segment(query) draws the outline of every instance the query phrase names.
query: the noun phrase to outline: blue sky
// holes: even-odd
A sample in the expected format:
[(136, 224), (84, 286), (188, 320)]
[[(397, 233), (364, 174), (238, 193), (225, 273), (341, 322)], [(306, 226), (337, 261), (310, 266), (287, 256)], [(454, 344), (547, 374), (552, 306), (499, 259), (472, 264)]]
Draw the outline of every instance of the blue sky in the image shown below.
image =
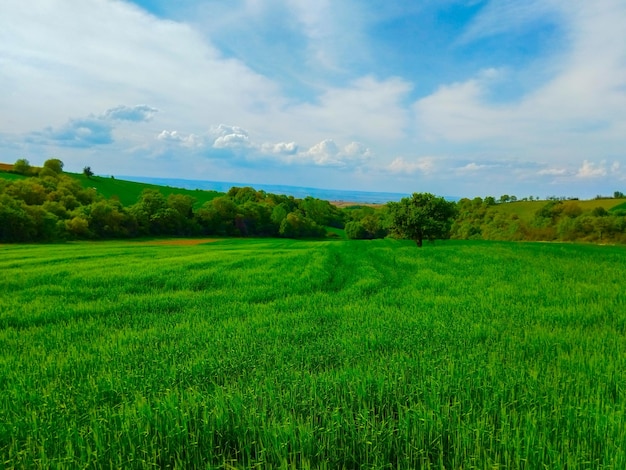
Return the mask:
[(69, 171), (80, 171), (88, 164), (97, 174), (130, 175), (408, 193), (426, 191), (449, 196), (575, 196), (585, 198), (626, 190), (626, 5), (623, 0), (334, 0), (182, 0), (175, 2), (167, 0), (5, 0), (0, 7), (0, 161), (11, 162), (24, 157), (36, 165), (51, 157), (61, 158)]

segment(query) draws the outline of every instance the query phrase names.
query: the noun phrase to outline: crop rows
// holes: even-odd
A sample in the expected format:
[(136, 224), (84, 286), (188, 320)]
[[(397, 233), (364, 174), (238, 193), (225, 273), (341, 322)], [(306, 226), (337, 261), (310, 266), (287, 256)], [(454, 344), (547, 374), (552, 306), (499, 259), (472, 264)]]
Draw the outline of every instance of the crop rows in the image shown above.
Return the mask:
[(604, 246), (446, 241), (417, 250), (411, 243), (390, 240), (358, 241), (224, 240), (196, 246), (152, 246), (135, 242), (119, 242), (0, 246), (0, 456), (6, 468), (543, 468), (626, 468), (626, 337), (626, 302), (623, 294), (624, 248)]

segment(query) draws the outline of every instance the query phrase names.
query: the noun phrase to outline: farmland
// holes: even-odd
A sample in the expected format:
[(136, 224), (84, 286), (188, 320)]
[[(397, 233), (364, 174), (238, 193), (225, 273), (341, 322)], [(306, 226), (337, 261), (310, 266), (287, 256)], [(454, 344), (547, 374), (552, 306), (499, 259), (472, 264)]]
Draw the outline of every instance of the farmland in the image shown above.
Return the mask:
[(0, 457), (7, 468), (255, 468), (626, 468), (626, 302), (623, 291), (625, 247), (568, 244), (447, 241), (417, 249), (409, 241), (301, 241), (282, 239), (206, 239), (197, 243), (79, 242), (51, 245), (0, 245)]

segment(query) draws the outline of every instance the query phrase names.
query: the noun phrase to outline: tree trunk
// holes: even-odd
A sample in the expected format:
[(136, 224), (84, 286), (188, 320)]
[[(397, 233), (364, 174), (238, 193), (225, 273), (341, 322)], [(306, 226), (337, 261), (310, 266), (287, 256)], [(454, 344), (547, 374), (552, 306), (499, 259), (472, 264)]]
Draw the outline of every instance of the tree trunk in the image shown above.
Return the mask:
[(415, 242), (418, 248), (421, 248), (423, 244), (423, 242), (422, 238), (417, 238), (416, 237)]

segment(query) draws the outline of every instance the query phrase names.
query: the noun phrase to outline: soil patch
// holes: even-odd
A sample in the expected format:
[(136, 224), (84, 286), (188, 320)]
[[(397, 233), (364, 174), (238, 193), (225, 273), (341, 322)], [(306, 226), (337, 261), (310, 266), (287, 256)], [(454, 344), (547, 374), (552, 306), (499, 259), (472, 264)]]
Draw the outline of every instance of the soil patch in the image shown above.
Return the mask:
[(202, 244), (214, 242), (219, 241), (216, 239), (169, 239), (167, 240), (156, 240), (136, 242), (135, 243), (143, 245), (164, 246), (194, 246)]

